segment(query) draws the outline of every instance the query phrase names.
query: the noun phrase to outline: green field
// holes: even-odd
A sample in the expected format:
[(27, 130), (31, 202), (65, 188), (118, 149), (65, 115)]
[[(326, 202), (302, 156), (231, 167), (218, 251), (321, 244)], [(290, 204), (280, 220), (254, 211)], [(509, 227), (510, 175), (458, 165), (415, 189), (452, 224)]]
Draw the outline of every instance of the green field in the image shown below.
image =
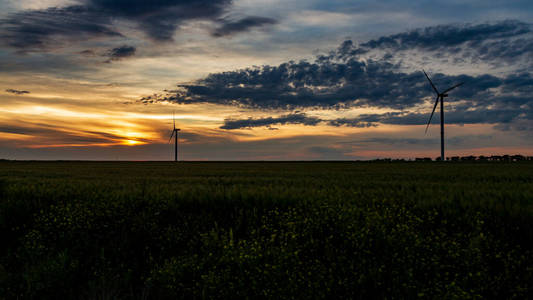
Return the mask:
[(418, 298), (449, 299), (486, 298), (533, 298), (533, 163), (443, 163), (387, 162), (238, 163), (74, 162), (7, 162), (0, 162), (0, 299), (119, 299), (286, 298)]

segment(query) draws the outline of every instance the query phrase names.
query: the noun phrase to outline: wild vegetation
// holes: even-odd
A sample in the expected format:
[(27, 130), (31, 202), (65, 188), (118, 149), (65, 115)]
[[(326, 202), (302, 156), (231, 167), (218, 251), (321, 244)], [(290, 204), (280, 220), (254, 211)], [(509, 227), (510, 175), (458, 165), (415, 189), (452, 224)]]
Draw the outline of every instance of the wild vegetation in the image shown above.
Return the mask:
[(12, 162), (0, 162), (0, 299), (101, 299), (124, 298), (139, 299), (250, 298), (301, 299), (326, 297), (363, 299), (376, 298), (477, 298), (504, 299), (533, 298), (533, 162), (473, 162), (449, 163), (430, 162), (286, 163), (220, 163)]

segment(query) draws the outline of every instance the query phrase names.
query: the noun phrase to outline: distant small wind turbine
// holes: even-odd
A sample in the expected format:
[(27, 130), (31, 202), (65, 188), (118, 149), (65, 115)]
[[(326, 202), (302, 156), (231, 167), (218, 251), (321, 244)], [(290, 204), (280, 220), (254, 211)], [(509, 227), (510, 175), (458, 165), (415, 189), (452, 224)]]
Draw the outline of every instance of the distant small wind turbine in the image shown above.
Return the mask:
[(441, 161), (445, 161), (444, 146), (444, 108), (443, 101), (444, 103), (444, 98), (448, 96), (447, 92), (448, 92), (464, 84), (464, 82), (459, 83), (445, 90), (444, 92), (440, 93), (439, 92), (425, 71), (423, 71), (431, 86), (437, 95), (435, 104), (434, 106), (426, 127), (425, 133), (427, 133), (432, 117), (435, 111), (440, 99), (440, 126), (441, 132), (440, 130), (441, 136)]
[(175, 123), (175, 117), (173, 112), (173, 128), (172, 133), (169, 140), (169, 144), (172, 139), (172, 137), (175, 137), (175, 156), (174, 156), (176, 163), (178, 160), (178, 134), (180, 130), (179, 128), (176, 128)]

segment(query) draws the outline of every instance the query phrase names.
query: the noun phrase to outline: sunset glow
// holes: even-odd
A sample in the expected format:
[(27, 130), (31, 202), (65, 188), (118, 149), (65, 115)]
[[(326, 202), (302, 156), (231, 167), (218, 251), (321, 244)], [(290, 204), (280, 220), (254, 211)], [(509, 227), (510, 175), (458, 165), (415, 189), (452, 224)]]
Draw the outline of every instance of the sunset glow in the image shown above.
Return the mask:
[(143, 142), (141, 142), (134, 140), (125, 140), (125, 144), (132, 146), (139, 145), (139, 144), (143, 144)]
[[(427, 135), (423, 132), (436, 98), (420, 69), (426, 69), (440, 88), (464, 80), (464, 85), (451, 92), (445, 103), (447, 150), (455, 155), (485, 154), (489, 152), (533, 155), (531, 47), (533, 29), (529, 22), (532, 12), (517, 4), (481, 8), (485, 13), (442, 2), (438, 19), (418, 4), (404, 10), (400, 6), (392, 12), (364, 1), (360, 4), (338, 3), (326, 9), (320, 2), (288, 1), (282, 13), (261, 1), (237, 1), (221, 4), (223, 9), (215, 14), (192, 17), (167, 28), (159, 28), (157, 23), (146, 24), (128, 16), (120, 16), (112, 23), (99, 23), (97, 16), (88, 19), (101, 31), (92, 32), (70, 8), (71, 1), (8, 1), (0, 5), (0, 159), (109, 159), (117, 156), (123, 159), (167, 160), (172, 147), (168, 142), (172, 128), (172, 114), (180, 131), (181, 152), (185, 160), (344, 159), (369, 159), (383, 157), (439, 156), (439, 117), (438, 108)], [(156, 16), (166, 8), (154, 3), (148, 10)], [(378, 14), (390, 16), (379, 24), (370, 16)], [(459, 18), (451, 12), (460, 7), (466, 17)], [(251, 23), (227, 23), (239, 16)], [(63, 24), (67, 16), (81, 23)], [(93, 1), (85, 0), (77, 4), (90, 6)], [(46, 28), (34, 34), (31, 28)], [(19, 24), (20, 17), (29, 21)]]

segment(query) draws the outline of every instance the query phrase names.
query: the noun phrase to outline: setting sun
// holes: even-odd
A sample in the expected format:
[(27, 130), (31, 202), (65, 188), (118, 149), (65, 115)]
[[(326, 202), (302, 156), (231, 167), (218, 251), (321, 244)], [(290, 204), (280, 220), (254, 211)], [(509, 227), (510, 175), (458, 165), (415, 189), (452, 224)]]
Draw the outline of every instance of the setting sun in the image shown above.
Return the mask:
[(126, 140), (125, 139), (124, 144), (132, 146), (144, 144), (146, 143), (134, 140)]

